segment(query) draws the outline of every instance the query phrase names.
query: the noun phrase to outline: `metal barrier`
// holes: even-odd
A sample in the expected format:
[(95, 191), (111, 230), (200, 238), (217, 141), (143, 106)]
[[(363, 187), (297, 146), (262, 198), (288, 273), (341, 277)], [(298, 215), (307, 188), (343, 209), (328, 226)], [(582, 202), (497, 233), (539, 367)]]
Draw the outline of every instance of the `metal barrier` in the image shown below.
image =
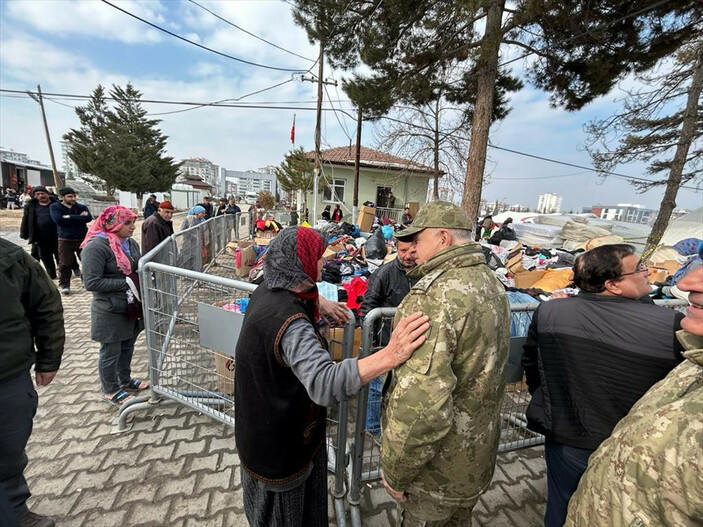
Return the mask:
[[(527, 420), (525, 414), (530, 399), (521, 364), (522, 349), (533, 314), (539, 303), (511, 304), (511, 343), (508, 361), (506, 382), (501, 411), (501, 432), (498, 453), (506, 452), (544, 444), (544, 436), (527, 429)], [(367, 429), (367, 414), (369, 406), (375, 405), (380, 414), (380, 389), (371, 393), (367, 384), (357, 395), (357, 410), (354, 418), (349, 425), (354, 427), (353, 442), (351, 446), (351, 463), (348, 469), (349, 488), (348, 499), (350, 506), (352, 526), (358, 527), (362, 525), (359, 506), (361, 501), (361, 487), (362, 483), (380, 480), (381, 475), (380, 456), (380, 444), (372, 437), (381, 430)], [(383, 333), (390, 330), (396, 308), (378, 308), (369, 312), (364, 320), (363, 327), (362, 347), (359, 353), (360, 358), (366, 357), (382, 347), (376, 344), (383, 341)], [(657, 300), (655, 304), (674, 309), (685, 309), (688, 303), (681, 300)]]

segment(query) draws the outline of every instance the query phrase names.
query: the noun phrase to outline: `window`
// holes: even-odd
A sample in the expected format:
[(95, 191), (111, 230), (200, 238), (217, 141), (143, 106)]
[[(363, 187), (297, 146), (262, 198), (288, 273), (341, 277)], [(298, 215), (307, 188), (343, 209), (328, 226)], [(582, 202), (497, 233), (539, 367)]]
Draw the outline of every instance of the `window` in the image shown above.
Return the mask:
[(343, 179), (330, 179), (328, 184), (324, 187), (323, 192), (323, 201), (332, 202), (344, 202), (345, 190), (345, 185), (346, 181)]

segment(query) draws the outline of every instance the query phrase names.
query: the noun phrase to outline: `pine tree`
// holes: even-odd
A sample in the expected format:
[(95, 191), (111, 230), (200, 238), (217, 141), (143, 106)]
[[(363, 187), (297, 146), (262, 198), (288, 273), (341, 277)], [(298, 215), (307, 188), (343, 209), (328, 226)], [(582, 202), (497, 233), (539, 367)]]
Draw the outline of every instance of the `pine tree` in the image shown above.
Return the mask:
[(312, 165), (307, 158), (303, 146), (296, 149), (292, 150), (284, 157), (284, 161), (275, 170), (276, 177), (282, 189), (289, 193), (301, 191), (303, 194), (304, 209), (307, 207), (307, 194), (313, 190), (313, 176)]
[[(590, 141), (588, 148), (596, 167), (603, 173), (613, 171), (619, 164), (640, 161), (649, 163), (647, 173), (652, 176), (666, 174), (666, 178), (654, 179), (650, 182), (632, 181), (641, 193), (654, 188), (665, 188), (657, 217), (647, 241), (644, 256), (649, 255), (656, 247), (665, 231), (676, 204), (676, 197), (681, 186), (688, 183), (700, 185), (703, 175), (703, 106), (700, 101), (703, 90), (703, 37), (692, 41), (679, 51), (673, 64), (660, 68), (663, 73), (639, 75), (640, 88), (630, 90), (623, 101), (623, 108), (621, 112), (606, 119), (590, 122), (586, 130)], [(611, 150), (610, 143), (616, 143), (616, 147)]]
[(82, 128), (72, 130), (63, 136), (70, 144), (71, 158), (81, 170), (103, 180), (109, 189), (118, 189), (137, 194), (140, 209), (143, 195), (148, 192), (169, 190), (176, 179), (179, 166), (171, 156), (164, 156), (167, 138), (157, 127), (160, 121), (147, 118), (146, 113), (140, 102), (141, 94), (129, 82), (125, 88), (115, 85), (109, 94), (116, 104), (114, 110), (107, 107), (102, 86), (97, 87), (87, 105), (76, 109)]
[[(571, 110), (579, 109), (597, 97), (608, 93), (619, 79), (630, 72), (646, 70), (673, 52), (700, 30), (703, 8), (699, 0), (670, 0), (642, 6), (629, 0), (591, 0), (587, 2), (564, 2), (560, 0), (518, 0), (507, 6), (505, 0), (386, 0), (379, 2), (364, 0), (296, 0), (295, 20), (307, 30), (310, 39), (321, 43), (333, 67), (352, 69), (363, 63), (372, 73), (353, 75), (354, 90), (349, 92), (354, 104), (381, 116), (397, 103), (424, 104), (436, 99), (437, 89), (446, 89), (447, 99), (471, 105), (472, 123), (462, 206), (472, 218), (478, 213), (491, 122), (501, 117), (501, 98), (522, 86), (507, 69), (508, 62), (501, 54), (510, 47), (536, 59), (525, 66), (532, 84), (552, 94), (552, 104)], [(450, 68), (458, 72), (454, 78), (443, 78)]]

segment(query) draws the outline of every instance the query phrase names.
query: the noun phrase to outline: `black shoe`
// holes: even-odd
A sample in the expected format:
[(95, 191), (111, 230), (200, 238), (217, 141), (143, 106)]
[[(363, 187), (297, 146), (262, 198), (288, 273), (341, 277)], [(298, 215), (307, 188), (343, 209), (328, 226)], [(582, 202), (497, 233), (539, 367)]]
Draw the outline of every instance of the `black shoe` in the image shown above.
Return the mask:
[(70, 288), (65, 286), (61, 287), (60, 288), (60, 293), (63, 295), (69, 295), (70, 293)]
[(29, 510), (22, 520), (20, 524), (21, 527), (55, 527), (55, 521), (49, 517), (40, 515), (35, 513)]
[(73, 269), (73, 276), (77, 278), (82, 278), (80, 269)]

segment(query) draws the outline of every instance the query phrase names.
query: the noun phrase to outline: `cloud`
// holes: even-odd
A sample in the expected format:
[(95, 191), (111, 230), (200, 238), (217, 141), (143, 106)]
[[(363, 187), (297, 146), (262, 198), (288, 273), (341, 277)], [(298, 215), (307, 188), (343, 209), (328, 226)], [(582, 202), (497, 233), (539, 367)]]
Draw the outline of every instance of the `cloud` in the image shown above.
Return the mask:
[[(63, 2), (35, 0), (31, 1), (6, 1), (7, 16), (22, 24), (41, 32), (67, 37), (73, 35), (120, 41), (131, 44), (147, 42), (158, 42), (162, 40), (162, 34), (156, 30), (102, 2)], [(159, 2), (138, 2), (129, 0), (112, 2), (123, 9), (157, 24), (164, 24), (164, 19), (162, 15), (163, 7)]]

